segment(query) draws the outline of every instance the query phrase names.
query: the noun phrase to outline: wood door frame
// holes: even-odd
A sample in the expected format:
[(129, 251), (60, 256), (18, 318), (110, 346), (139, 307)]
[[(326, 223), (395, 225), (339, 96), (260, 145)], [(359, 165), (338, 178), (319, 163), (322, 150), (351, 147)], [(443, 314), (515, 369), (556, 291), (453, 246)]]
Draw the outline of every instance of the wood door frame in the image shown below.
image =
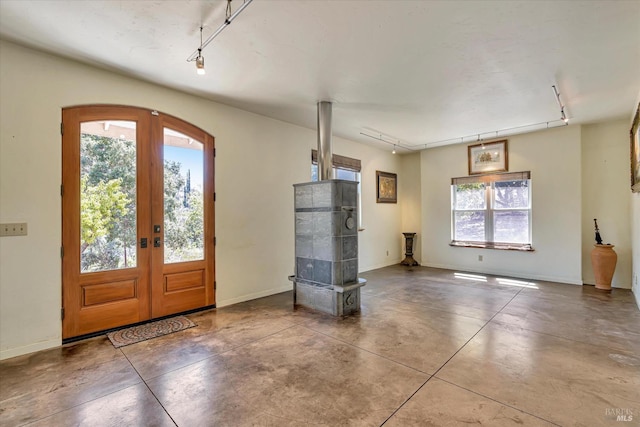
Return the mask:
[[(180, 124), (179, 129), (187, 129), (198, 134), (200, 139), (205, 138), (210, 149), (205, 151), (204, 189), (213, 195), (215, 187), (215, 139), (205, 131), (181, 119), (152, 110), (130, 106), (96, 104), (67, 107), (62, 109), (62, 199), (61, 203), (62, 217), (61, 275), (62, 281), (62, 334), (63, 340), (99, 332), (84, 329), (78, 323), (80, 302), (82, 297), (79, 286), (82, 274), (80, 270), (80, 251), (71, 250), (80, 240), (80, 212), (77, 208), (80, 200), (80, 186), (78, 178), (80, 174), (80, 123), (101, 120), (123, 120), (136, 122), (136, 146), (137, 150), (136, 166), (138, 171), (141, 166), (149, 171), (158, 170), (158, 166), (150, 163), (156, 160), (153, 151), (158, 149), (157, 139), (154, 138), (154, 119), (160, 118), (160, 130), (163, 123)], [(150, 173), (145, 174), (137, 172), (137, 221), (136, 244), (139, 262), (134, 269), (144, 269), (143, 262), (150, 268), (153, 247), (152, 218), (152, 206), (156, 201), (151, 199), (153, 178)], [(211, 202), (205, 204), (205, 259), (208, 263), (206, 283), (206, 303), (202, 308), (215, 306), (215, 204), (211, 196)], [(128, 319), (126, 324), (133, 324), (153, 318), (151, 297), (153, 287), (151, 271), (147, 270), (141, 286), (145, 288), (138, 292), (137, 315), (124, 316)], [(149, 248), (140, 252), (139, 243), (140, 237), (148, 237)], [(109, 273), (118, 277), (128, 275), (118, 270), (113, 270)], [(98, 276), (103, 273), (97, 272), (88, 274)], [(145, 227), (147, 231), (140, 230)]]

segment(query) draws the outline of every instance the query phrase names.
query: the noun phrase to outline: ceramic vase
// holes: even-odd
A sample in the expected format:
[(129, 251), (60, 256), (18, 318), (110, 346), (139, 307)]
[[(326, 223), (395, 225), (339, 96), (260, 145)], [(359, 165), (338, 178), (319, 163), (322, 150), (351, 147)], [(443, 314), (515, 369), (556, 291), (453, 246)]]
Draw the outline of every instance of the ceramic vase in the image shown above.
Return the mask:
[(617, 261), (617, 254), (613, 249), (614, 245), (606, 244), (595, 244), (591, 254), (592, 265), (595, 277), (595, 287), (600, 290), (611, 291), (611, 282), (614, 274)]

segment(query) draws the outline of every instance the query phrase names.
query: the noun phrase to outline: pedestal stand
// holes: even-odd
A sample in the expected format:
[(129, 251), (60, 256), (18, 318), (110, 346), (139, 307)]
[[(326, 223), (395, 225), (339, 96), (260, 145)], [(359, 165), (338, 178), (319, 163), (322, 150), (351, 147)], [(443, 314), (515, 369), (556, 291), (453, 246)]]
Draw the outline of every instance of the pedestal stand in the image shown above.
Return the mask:
[(406, 248), (405, 259), (401, 263), (401, 265), (414, 266), (419, 266), (419, 264), (413, 257), (413, 250), (414, 238), (417, 233), (402, 233), (405, 237), (406, 244)]

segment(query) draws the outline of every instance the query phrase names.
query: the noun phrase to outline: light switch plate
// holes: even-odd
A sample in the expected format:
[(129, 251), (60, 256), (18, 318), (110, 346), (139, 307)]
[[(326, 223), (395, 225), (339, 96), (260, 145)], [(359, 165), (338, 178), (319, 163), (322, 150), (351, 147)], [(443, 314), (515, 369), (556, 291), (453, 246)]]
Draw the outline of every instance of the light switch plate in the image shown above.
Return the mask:
[(27, 236), (27, 223), (7, 223), (5, 224), (0, 224), (0, 237), (17, 236)]

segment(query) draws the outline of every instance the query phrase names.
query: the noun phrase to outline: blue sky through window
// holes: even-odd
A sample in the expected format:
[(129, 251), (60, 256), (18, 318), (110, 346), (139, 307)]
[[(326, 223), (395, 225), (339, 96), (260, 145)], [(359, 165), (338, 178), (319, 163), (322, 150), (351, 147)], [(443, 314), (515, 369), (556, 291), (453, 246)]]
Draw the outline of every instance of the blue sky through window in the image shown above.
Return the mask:
[(181, 175), (186, 179), (187, 174), (187, 170), (191, 170), (191, 184), (192, 188), (197, 188), (202, 191), (203, 187), (203, 150), (191, 149), (166, 145), (164, 147), (164, 156), (165, 160), (169, 160), (181, 163), (180, 171)]

